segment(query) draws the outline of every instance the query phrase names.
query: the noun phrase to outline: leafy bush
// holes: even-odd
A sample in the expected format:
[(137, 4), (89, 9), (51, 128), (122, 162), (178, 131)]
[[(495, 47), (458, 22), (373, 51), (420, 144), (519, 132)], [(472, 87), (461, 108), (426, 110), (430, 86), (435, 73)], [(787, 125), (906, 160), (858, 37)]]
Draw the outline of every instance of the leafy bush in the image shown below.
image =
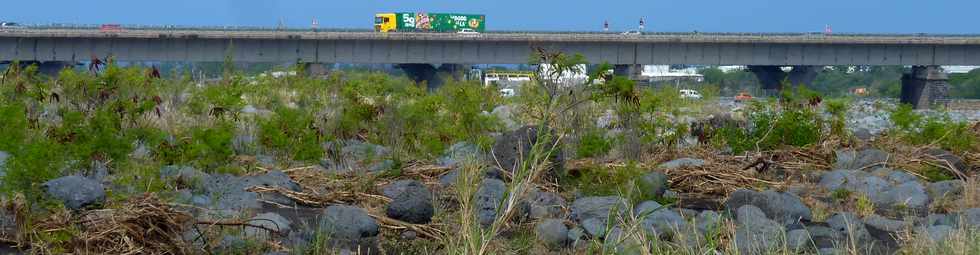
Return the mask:
[(305, 161), (316, 161), (323, 157), (324, 151), (321, 144), (325, 139), (321, 130), (315, 125), (315, 121), (313, 116), (307, 112), (296, 109), (282, 107), (276, 110), (276, 115), (270, 118), (259, 121), (259, 135), (260, 143), (270, 149), (277, 150), (291, 156), (291, 159)]
[(233, 124), (229, 122), (222, 121), (216, 123), (212, 126), (196, 126), (166, 139), (153, 149), (155, 155), (157, 159), (167, 165), (192, 165), (202, 169), (214, 170), (229, 163), (234, 153), (232, 143), (235, 128)]
[(61, 176), (64, 168), (64, 163), (67, 158), (63, 152), (63, 148), (60, 144), (52, 142), (46, 139), (40, 138), (36, 140), (28, 142), (22, 146), (20, 150), (12, 152), (12, 156), (6, 163), (5, 175), (1, 178), (3, 185), (0, 185), (0, 191), (7, 194), (21, 193), (26, 195), (29, 201), (36, 201), (40, 198), (41, 190), (40, 185), (47, 181)]
[(958, 152), (975, 150), (978, 143), (976, 135), (972, 132), (968, 123), (961, 121), (954, 121), (946, 114), (938, 115), (924, 116), (914, 111), (910, 105), (902, 104), (890, 113), (891, 119), (895, 127), (894, 131), (898, 133), (902, 138), (910, 143), (918, 145), (929, 144), (935, 144), (945, 149)]
[(848, 108), (848, 102), (843, 99), (834, 99), (826, 101), (826, 111), (831, 115), (830, 126), (830, 133), (835, 136), (840, 137), (844, 137), (847, 135), (846, 130), (846, 115)]
[(25, 110), (23, 106), (18, 104), (12, 104), (8, 105), (0, 106), (0, 119), (4, 120), (0, 122), (0, 151), (12, 152), (18, 149), (27, 137), (28, 121), (25, 115)]
[(757, 149), (762, 150), (772, 149), (785, 145), (801, 147), (818, 143), (823, 138), (822, 133), (825, 120), (813, 110), (807, 107), (785, 107), (780, 109), (770, 104), (756, 102), (748, 108), (747, 115), (751, 125), (750, 129), (734, 126), (729, 126), (719, 129), (714, 137), (722, 144), (726, 144), (736, 153)]
[(603, 132), (600, 130), (593, 130), (593, 131), (585, 133), (580, 139), (577, 149), (577, 156), (579, 157), (586, 158), (600, 156), (604, 155), (610, 151), (612, 144), (609, 140), (605, 138)]

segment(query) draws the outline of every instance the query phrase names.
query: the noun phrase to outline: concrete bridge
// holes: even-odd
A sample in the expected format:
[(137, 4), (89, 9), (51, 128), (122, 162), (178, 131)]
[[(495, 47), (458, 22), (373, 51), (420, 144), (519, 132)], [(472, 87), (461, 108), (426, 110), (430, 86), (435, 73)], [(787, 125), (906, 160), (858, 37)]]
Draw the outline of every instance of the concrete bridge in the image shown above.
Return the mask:
[[(746, 65), (759, 77), (764, 89), (780, 89), (783, 79), (795, 84), (809, 84), (821, 65), (898, 65), (915, 66), (914, 71), (905, 77), (909, 102), (923, 107), (944, 97), (945, 76), (938, 72), (938, 65), (980, 65), (980, 36), (954, 35), (857, 35), (702, 33), (657, 33), (641, 35), (624, 35), (604, 33), (530, 33), (508, 32), (476, 34), (430, 33), (324, 32), (300, 31), (247, 31), (140, 29), (106, 32), (95, 29), (17, 29), (0, 31), (0, 61), (28, 61), (45, 64), (74, 63), (109, 56), (121, 61), (223, 61), (229, 56), (240, 62), (355, 63), (377, 63), (398, 64), (417, 80), (432, 80), (441, 70), (453, 70), (461, 64), (508, 64), (527, 63), (529, 55), (538, 47), (583, 55), (592, 63), (608, 62), (617, 66), (617, 72), (627, 75), (638, 73), (640, 64)], [(793, 71), (785, 72), (779, 67), (793, 66)]]

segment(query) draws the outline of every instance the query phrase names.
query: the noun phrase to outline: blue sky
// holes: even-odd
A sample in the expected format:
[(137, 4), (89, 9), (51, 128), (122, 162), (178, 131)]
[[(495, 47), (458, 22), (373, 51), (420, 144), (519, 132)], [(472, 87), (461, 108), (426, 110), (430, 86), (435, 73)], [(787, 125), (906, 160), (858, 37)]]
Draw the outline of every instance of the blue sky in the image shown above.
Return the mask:
[(833, 0), (811, 1), (787, 0), (639, 0), (617, 1), (504, 0), (490, 1), (459, 0), (451, 1), (296, 0), (286, 1), (250, 0), (4, 0), (0, 7), (0, 20), (18, 21), (25, 23), (67, 23), (90, 24), (110, 23), (129, 24), (226, 25), (275, 26), (281, 17), (290, 27), (308, 27), (315, 16), (323, 27), (346, 28), (371, 28), (373, 13), (400, 11), (453, 12), (487, 14), (489, 30), (559, 30), (564, 31), (601, 30), (603, 20), (609, 20), (612, 30), (635, 29), (640, 17), (645, 17), (648, 31), (779, 32), (809, 32), (822, 31), (825, 24), (831, 24), (835, 32), (914, 33), (980, 33), (980, 0)]

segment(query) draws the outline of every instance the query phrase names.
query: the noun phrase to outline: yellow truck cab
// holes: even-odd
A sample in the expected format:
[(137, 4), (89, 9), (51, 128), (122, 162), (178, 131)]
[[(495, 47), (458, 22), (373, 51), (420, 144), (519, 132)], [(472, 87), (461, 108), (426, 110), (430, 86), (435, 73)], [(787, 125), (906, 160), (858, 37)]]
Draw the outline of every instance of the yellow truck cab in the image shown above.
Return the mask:
[(375, 22), (375, 31), (380, 32), (391, 32), (396, 30), (396, 13), (381, 13), (376, 15)]

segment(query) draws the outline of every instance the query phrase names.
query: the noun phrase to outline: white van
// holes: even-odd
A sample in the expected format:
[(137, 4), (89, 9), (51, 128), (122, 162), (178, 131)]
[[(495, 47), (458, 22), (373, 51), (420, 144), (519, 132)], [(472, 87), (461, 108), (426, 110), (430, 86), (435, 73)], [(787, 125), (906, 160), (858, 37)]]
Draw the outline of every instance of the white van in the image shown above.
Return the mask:
[(702, 97), (698, 91), (686, 89), (682, 89), (678, 92), (680, 92), (680, 96), (681, 98), (692, 99), (701, 99)]

